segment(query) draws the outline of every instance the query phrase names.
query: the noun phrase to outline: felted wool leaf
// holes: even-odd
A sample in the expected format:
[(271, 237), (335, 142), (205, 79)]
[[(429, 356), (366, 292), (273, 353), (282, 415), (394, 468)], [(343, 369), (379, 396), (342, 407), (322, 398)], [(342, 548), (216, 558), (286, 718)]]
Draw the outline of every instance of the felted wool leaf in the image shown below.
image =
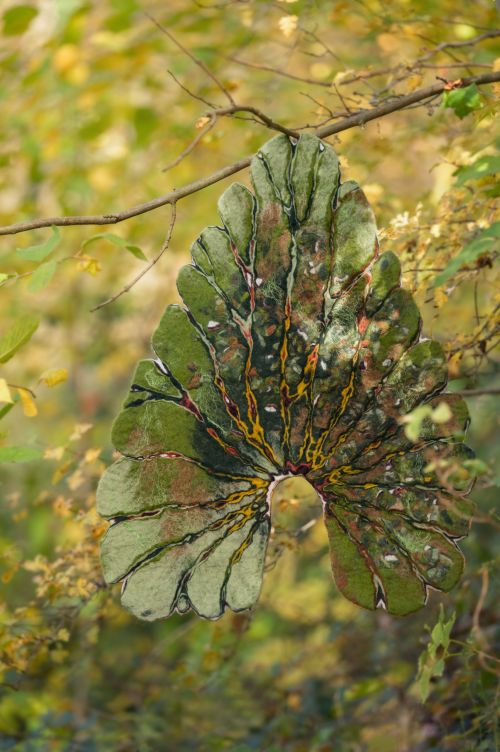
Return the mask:
[[(154, 359), (139, 362), (125, 405), (113, 427), (113, 443), (123, 457), (105, 472), (98, 489), (98, 511), (112, 523), (102, 542), (102, 564), (107, 582), (122, 582), (122, 603), (137, 616), (148, 621), (191, 609), (205, 618), (218, 618), (227, 606), (235, 611), (251, 608), (259, 596), (270, 527), (272, 489), (288, 475), (304, 475), (322, 498), (335, 582), (346, 597), (366, 608), (382, 607), (394, 615), (408, 614), (425, 604), (428, 587), (449, 591), (460, 577), (464, 562), (455, 541), (467, 534), (471, 509), (460, 467), (472, 453), (461, 443), (469, 418), (462, 398), (443, 392), (447, 378), (446, 360), (438, 342), (420, 339), (421, 318), (411, 295), (400, 287), (400, 265), (394, 253), (379, 253), (374, 216), (360, 187), (352, 181), (341, 182), (337, 157), (330, 147), (308, 134), (295, 141), (281, 135), (264, 145), (251, 164), (254, 193), (234, 183), (218, 201), (222, 224), (205, 229), (192, 246), (192, 264), (182, 268), (177, 282), (184, 306), (169, 305), (153, 337)], [(429, 405), (414, 443), (405, 432), (404, 417), (421, 405)]]

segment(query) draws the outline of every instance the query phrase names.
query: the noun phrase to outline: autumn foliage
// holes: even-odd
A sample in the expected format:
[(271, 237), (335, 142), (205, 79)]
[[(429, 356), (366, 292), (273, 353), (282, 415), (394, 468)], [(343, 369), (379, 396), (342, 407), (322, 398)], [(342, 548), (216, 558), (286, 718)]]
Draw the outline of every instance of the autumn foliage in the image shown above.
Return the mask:
[[(495, 118), (500, 72), (498, 14), (489, 0), (458, 8), (450, 1), (341, 2), (209, 0), (66, 2), (8, 1), (0, 12), (0, 253), (0, 468), (3, 502), (0, 513), (0, 748), (7, 750), (182, 750), (390, 752), (496, 750), (498, 660), (495, 649), (498, 591), (495, 500), (499, 482), (494, 460), (498, 386), (498, 171), (500, 163)], [(424, 334), (443, 345), (450, 377), (449, 388), (466, 399), (471, 417), (467, 440), (477, 456), (454, 468), (465, 484), (474, 481), (475, 508), (470, 536), (461, 543), (467, 562), (462, 582), (448, 594), (432, 592), (426, 608), (402, 619), (358, 608), (340, 595), (331, 580), (326, 531), (318, 522), (321, 510), (312, 488), (297, 478), (276, 488), (264, 591), (253, 611), (224, 615), (218, 623), (176, 614), (168, 620), (142, 624), (121, 607), (117, 588), (105, 586), (97, 551), (108, 524), (95, 511), (96, 486), (105, 469), (116, 459), (110, 440), (111, 423), (126, 395), (135, 363), (150, 354), (149, 340), (166, 305), (180, 301), (174, 282), (198, 233), (216, 218), (216, 199), (234, 179), (249, 185), (248, 160), (275, 132), (295, 133), (325, 129), (345, 175), (361, 183), (378, 219), (380, 249), (398, 255), (404, 280), (422, 312)], [(57, 222), (15, 234), (7, 226), (52, 217), (113, 215), (167, 194), (168, 202), (119, 222)], [(405, 422), (406, 435), (419, 437), (423, 422), (444, 417), (416, 409)], [(170, 192), (216, 174), (178, 200)], [(447, 484), (449, 469), (436, 466)]]

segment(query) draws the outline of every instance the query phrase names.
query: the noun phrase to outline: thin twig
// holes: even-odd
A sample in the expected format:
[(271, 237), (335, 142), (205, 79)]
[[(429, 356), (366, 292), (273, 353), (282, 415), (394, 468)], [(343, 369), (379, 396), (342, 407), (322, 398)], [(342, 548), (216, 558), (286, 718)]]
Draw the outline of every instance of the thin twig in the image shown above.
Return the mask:
[(91, 312), (98, 310), (115, 301), (120, 297), (131, 289), (161, 258), (168, 248), (171, 240), (176, 218), (176, 204), (175, 202), (171, 204), (171, 217), (169, 227), (164, 241), (158, 254), (143, 268), (139, 274), (135, 277), (117, 293), (91, 309)]
[(336, 83), (334, 82), (333, 81), (333, 86), (337, 95), (345, 109), (348, 114), (352, 114), (352, 110), (349, 107), (345, 99), (341, 93)]
[(330, 81), (319, 81), (315, 79), (304, 77), (289, 73), (280, 69), (262, 64), (253, 63), (241, 60), (233, 56), (228, 56), (228, 59), (237, 64), (253, 69), (272, 73), (287, 78), (309, 84), (330, 88)]
[[(482, 41), (500, 36), (500, 30), (493, 30), (475, 37), (471, 39), (457, 42), (442, 42), (408, 65), (400, 65), (362, 72), (340, 79), (337, 85), (347, 85), (359, 81), (394, 73), (399, 70), (406, 70), (408, 74), (421, 67), (434, 67), (425, 65), (426, 61), (440, 52), (453, 48), (468, 46), (472, 46)], [(280, 76), (310, 84), (330, 88), (331, 82), (308, 78), (296, 75), (272, 66), (242, 60), (233, 56), (227, 58), (242, 66), (275, 74)], [(476, 66), (472, 63), (458, 61), (452, 64), (444, 64), (436, 67), (447, 68)], [(481, 67), (486, 64), (477, 64)]]
[(221, 116), (232, 115), (238, 112), (247, 112), (256, 116), (262, 123), (272, 130), (275, 130), (293, 138), (299, 138), (299, 133), (295, 130), (291, 129), (273, 120), (263, 112), (254, 106), (248, 105), (241, 105), (235, 104), (231, 107), (215, 109), (214, 114)]
[[(500, 36), (500, 29), (494, 29), (467, 40), (447, 42), (443, 42), (437, 45), (431, 50), (430, 50), (424, 55), (419, 58), (417, 62), (424, 62), (439, 52), (451, 49), (455, 49), (469, 46), (473, 46), (478, 43), (487, 39), (496, 38)], [(415, 35), (427, 41), (422, 35), (417, 34)]]
[(240, 118), (250, 120), (273, 130), (281, 132), (291, 137), (298, 138), (299, 134), (298, 132), (287, 128), (279, 123), (274, 121), (263, 112), (252, 106), (235, 104), (234, 106), (223, 108), (215, 108), (207, 112), (204, 116), (209, 118), (209, 121), (203, 129), (179, 155), (174, 161), (161, 170), (166, 172), (178, 164), (195, 149), (198, 144), (202, 139), (216, 124), (218, 117), (231, 116), (237, 117), (236, 113), (241, 112), (248, 112), (254, 114), (255, 118)]
[(186, 87), (175, 75), (171, 70), (167, 70), (169, 74), (181, 89), (186, 92), (189, 96), (205, 104), (211, 108), (216, 108), (216, 105), (215, 105), (206, 99), (197, 94), (196, 94)]
[[(392, 101), (381, 105), (370, 110), (364, 110), (349, 117), (344, 119), (339, 123), (319, 129), (316, 133), (319, 138), (324, 138), (354, 126), (358, 126), (363, 125), (371, 120), (383, 117), (395, 111), (405, 108), (414, 103), (442, 93), (447, 85), (447, 82), (441, 82), (416, 91), (404, 96), (399, 97)], [(493, 72), (476, 76), (464, 77), (461, 81), (460, 88), (463, 88), (474, 83), (478, 85), (495, 82), (500, 80), (500, 72)]]
[(421, 68), (435, 70), (444, 69), (469, 68), (478, 68), (493, 69), (493, 64), (469, 62), (465, 63), (460, 63), (451, 63), (435, 64), (419, 63), (415, 65), (416, 69), (420, 69)]
[(173, 204), (180, 200), (247, 168), (251, 162), (251, 157), (249, 156), (219, 170), (206, 177), (193, 182), (179, 189), (174, 189), (168, 193), (150, 201), (139, 204), (123, 211), (111, 214), (56, 217), (34, 220), (0, 228), (0, 235), (6, 235), (15, 234), (29, 230), (46, 227), (57, 226), (101, 225), (116, 224), (123, 221), (149, 212), (168, 204)]
[(232, 105), (234, 101), (230, 93), (227, 89), (212, 72), (206, 65), (205, 63), (194, 55), (180, 42), (175, 38), (171, 32), (146, 11), (144, 13), (157, 27), (162, 33), (166, 36), (186, 55), (199, 67), (203, 70), (208, 77), (212, 80), (227, 98)]
[(9, 388), (21, 390), (29, 392), (29, 393), (33, 399), (36, 399), (36, 395), (34, 391), (30, 388), (25, 386), (22, 386), (8, 382), (7, 385)]
[(209, 131), (213, 129), (217, 121), (217, 117), (213, 112), (206, 116), (209, 117), (209, 122), (201, 129), (197, 135), (185, 149), (170, 163), (162, 169), (162, 172), (166, 172), (176, 166), (195, 149), (198, 144)]
[[(100, 215), (68, 216), (53, 217), (31, 220), (0, 227), (0, 235), (11, 235), (39, 228), (54, 226), (99, 225), (116, 224), (128, 219), (154, 210), (162, 206), (175, 203), (180, 200), (243, 170), (250, 165), (252, 157), (245, 157), (237, 162), (219, 170), (214, 173), (154, 199), (119, 212)], [(446, 84), (440, 83), (421, 89), (374, 108), (362, 111), (343, 119), (338, 123), (324, 126), (315, 131), (315, 135), (322, 138), (365, 124), (370, 121), (404, 109), (410, 105), (443, 92)], [(466, 77), (461, 80), (461, 88), (474, 83), (479, 86), (500, 81), (500, 72), (492, 72), (470, 77)], [(270, 127), (279, 126), (255, 108), (235, 106), (237, 110), (253, 112)], [(295, 135), (298, 133), (281, 126), (280, 131)]]

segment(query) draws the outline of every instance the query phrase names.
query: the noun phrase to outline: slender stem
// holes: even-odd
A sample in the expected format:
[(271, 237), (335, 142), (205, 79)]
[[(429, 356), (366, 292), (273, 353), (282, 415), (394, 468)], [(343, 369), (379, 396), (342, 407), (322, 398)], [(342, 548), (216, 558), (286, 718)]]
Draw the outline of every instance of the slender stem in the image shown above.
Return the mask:
[(131, 289), (160, 259), (169, 247), (176, 219), (176, 203), (171, 203), (171, 217), (169, 227), (164, 241), (158, 254), (143, 268), (139, 274), (123, 287), (120, 291), (91, 309), (92, 312), (100, 309), (116, 300)]
[[(207, 176), (152, 200), (115, 213), (81, 216), (62, 216), (36, 219), (0, 227), (0, 235), (11, 235), (35, 229), (53, 226), (110, 225), (147, 213), (167, 204), (174, 204), (180, 200), (243, 170), (250, 165), (252, 157), (248, 156)], [(378, 107), (362, 111), (347, 117), (334, 124), (330, 124), (316, 130), (315, 134), (321, 139), (354, 127), (362, 126), (368, 122), (385, 116), (395, 111), (402, 110), (415, 103), (442, 93), (447, 87), (447, 83), (444, 81), (397, 98)], [(235, 105), (225, 109), (232, 113), (238, 110), (252, 112), (266, 125), (289, 135), (298, 136), (297, 132), (276, 123), (255, 108)], [(465, 87), (474, 83), (479, 86), (500, 81), (500, 71), (462, 78), (459, 87)]]

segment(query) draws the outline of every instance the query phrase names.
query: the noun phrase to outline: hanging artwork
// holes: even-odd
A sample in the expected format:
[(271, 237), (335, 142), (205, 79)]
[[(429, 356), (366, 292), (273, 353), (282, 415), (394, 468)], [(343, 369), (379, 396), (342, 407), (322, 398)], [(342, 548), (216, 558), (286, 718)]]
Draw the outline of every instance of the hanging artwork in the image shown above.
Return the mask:
[[(154, 357), (139, 362), (126, 400), (113, 428), (113, 444), (123, 456), (105, 472), (98, 489), (98, 511), (112, 523), (102, 542), (102, 565), (107, 583), (122, 582), (122, 604), (138, 617), (151, 621), (191, 609), (204, 618), (217, 619), (227, 607), (235, 611), (252, 608), (259, 596), (271, 524), (271, 499), (276, 484), (289, 475), (302, 475), (312, 484), (323, 504), (336, 586), (348, 599), (368, 609), (383, 608), (395, 615), (409, 614), (424, 605), (429, 587), (448, 592), (461, 576), (464, 561), (455, 541), (467, 534), (472, 507), (456, 467), (472, 454), (462, 441), (469, 417), (462, 398), (444, 392), (448, 373), (442, 347), (435, 341), (420, 338), (421, 318), (410, 293), (400, 287), (400, 264), (393, 252), (379, 253), (374, 215), (360, 187), (352, 181), (342, 182), (335, 151), (316, 137), (304, 134), (297, 142), (281, 134), (264, 145), (251, 164), (253, 191), (234, 183), (219, 199), (221, 226), (208, 226), (191, 247), (192, 263), (182, 268), (177, 283), (184, 305), (170, 305), (152, 338)], [(421, 404), (430, 406), (414, 441), (408, 437), (403, 418)]]

